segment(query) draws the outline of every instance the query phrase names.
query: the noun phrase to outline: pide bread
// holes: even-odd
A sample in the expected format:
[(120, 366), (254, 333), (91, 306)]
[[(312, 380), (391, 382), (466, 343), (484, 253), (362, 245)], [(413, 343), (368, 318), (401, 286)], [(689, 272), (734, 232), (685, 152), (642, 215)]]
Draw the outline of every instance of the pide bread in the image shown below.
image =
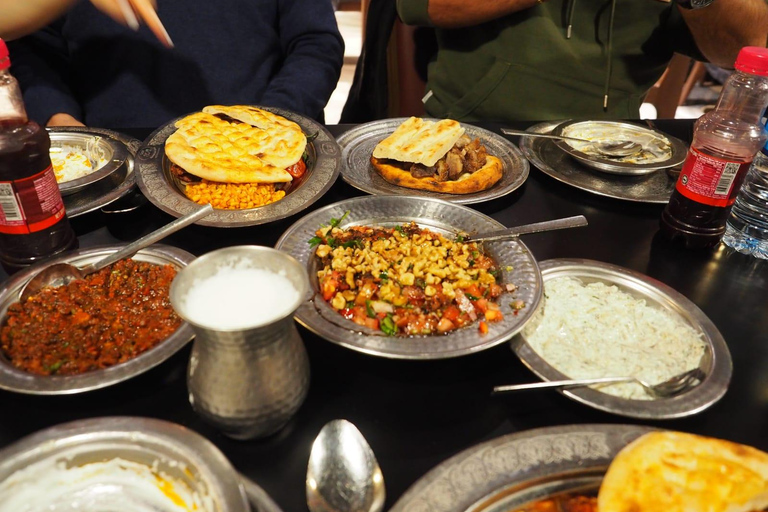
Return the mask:
[(465, 129), (455, 120), (432, 121), (411, 117), (400, 125), (397, 129), (374, 148), (371, 158), (372, 167), (387, 181), (402, 187), (454, 194), (469, 194), (490, 188), (503, 177), (503, 165), (500, 159), (487, 154), (486, 149), (478, 139), (472, 139), (465, 134)]
[(306, 136), (297, 124), (273, 113), (252, 106), (209, 106), (176, 122), (177, 130), (166, 140), (165, 151), (169, 159), (188, 173), (210, 181), (225, 183), (282, 183), (291, 181), (293, 176), (285, 169), (295, 164), (301, 159), (307, 143)]
[(623, 449), (613, 460), (604, 478), (599, 491), (597, 505), (599, 512), (744, 512), (764, 510), (768, 504), (768, 454), (751, 447), (717, 439), (676, 432), (653, 432), (638, 438)]

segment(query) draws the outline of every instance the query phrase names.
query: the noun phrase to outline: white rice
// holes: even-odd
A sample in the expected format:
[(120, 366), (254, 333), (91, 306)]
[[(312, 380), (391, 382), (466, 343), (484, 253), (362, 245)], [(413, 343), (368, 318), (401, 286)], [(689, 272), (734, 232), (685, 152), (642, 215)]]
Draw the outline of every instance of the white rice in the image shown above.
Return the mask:
[[(655, 384), (698, 366), (706, 347), (700, 333), (678, 316), (658, 307), (648, 306), (644, 300), (636, 298), (620, 290), (617, 286), (596, 282), (585, 284), (576, 278), (564, 277), (546, 281), (543, 312), (523, 333), (529, 345), (552, 366), (562, 373), (574, 379), (586, 378), (631, 376)], [(599, 386), (600, 391), (624, 398), (645, 400), (652, 399), (638, 383), (623, 383)]]

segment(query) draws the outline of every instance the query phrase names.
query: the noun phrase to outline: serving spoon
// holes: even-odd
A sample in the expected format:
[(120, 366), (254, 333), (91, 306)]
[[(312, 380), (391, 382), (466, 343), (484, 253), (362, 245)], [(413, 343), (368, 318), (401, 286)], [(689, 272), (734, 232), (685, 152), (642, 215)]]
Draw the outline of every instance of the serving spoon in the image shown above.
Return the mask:
[(499, 394), (516, 391), (552, 388), (565, 388), (580, 387), (597, 384), (605, 384), (631, 382), (639, 383), (653, 398), (668, 398), (678, 394), (701, 382), (706, 376), (703, 371), (698, 367), (681, 374), (672, 377), (658, 384), (651, 384), (643, 380), (633, 377), (610, 377), (551, 381), (513, 385), (494, 386), (492, 394)]
[(587, 226), (588, 224), (587, 219), (582, 215), (529, 224), (473, 235), (463, 236), (465, 242), (495, 241), (516, 238), (522, 235), (576, 227)]
[(334, 420), (324, 425), (313, 444), (309, 459), (306, 478), (306, 498), (308, 507), (311, 512), (379, 512), (383, 509), (385, 501), (385, 489), (383, 475), (372, 450), (358, 429), (347, 420)]
[(534, 133), (526, 131), (501, 128), (502, 133), (509, 135), (516, 135), (530, 137), (546, 138), (560, 140), (569, 140), (590, 143), (601, 154), (611, 157), (626, 157), (640, 152), (643, 148), (642, 144), (633, 141), (623, 140), (617, 140), (606, 142), (597, 142), (579, 138), (559, 135)]
[(93, 263), (80, 268), (67, 263), (57, 263), (44, 268), (25, 284), (20, 293), (20, 299), (22, 303), (45, 287), (57, 287), (65, 285), (75, 280), (80, 279), (124, 258), (131, 257), (140, 250), (152, 244), (210, 214), (213, 210), (213, 206), (209, 204), (201, 208), (179, 218), (170, 223), (127, 245), (121, 249)]

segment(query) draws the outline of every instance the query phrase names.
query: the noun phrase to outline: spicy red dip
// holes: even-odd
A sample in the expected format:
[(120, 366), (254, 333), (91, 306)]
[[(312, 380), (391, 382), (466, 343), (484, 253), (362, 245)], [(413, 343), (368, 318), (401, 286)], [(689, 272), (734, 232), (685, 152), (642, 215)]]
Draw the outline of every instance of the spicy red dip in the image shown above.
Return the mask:
[(116, 263), (69, 285), (56, 288), (46, 288), (28, 299), (25, 304), (15, 303), (8, 308), (6, 323), (0, 331), (0, 347), (13, 366), (28, 372), (44, 375), (73, 375), (109, 367), (129, 360), (148, 350), (174, 332), (181, 325), (181, 320), (172, 309), (169, 299), (169, 287), (177, 271), (170, 265), (159, 265), (127, 259)]

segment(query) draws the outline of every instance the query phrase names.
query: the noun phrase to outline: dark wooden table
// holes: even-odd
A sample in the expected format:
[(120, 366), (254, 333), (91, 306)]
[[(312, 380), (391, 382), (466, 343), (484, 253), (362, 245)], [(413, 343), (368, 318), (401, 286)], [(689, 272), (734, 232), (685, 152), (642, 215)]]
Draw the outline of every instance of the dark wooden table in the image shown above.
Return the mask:
[[(185, 377), (189, 346), (160, 366), (143, 375), (107, 389), (75, 396), (37, 397), (0, 392), (0, 448), (44, 427), (72, 420), (113, 415), (149, 416), (176, 422), (205, 435), (225, 453), (236, 468), (259, 483), (287, 511), (305, 511), (304, 479), (311, 442), (326, 422), (343, 417), (355, 423), (373, 447), (386, 479), (388, 509), (423, 473), (463, 449), (504, 434), (545, 426), (587, 423), (632, 423), (627, 419), (590, 409), (551, 391), (490, 397), (492, 385), (536, 380), (505, 344), (484, 352), (455, 359), (429, 362), (388, 360), (364, 355), (335, 345), (301, 330), (311, 361), (312, 380), (307, 400), (288, 426), (269, 439), (241, 442), (226, 438), (195, 415), (188, 402)], [(524, 240), (538, 260), (571, 257), (605, 261), (639, 271), (670, 285), (696, 303), (721, 331), (733, 355), (734, 373), (729, 391), (719, 403), (696, 416), (682, 420), (650, 422), (644, 424), (730, 439), (768, 451), (768, 263), (723, 248), (695, 253), (674, 247), (657, 237), (658, 222), (663, 206), (636, 204), (603, 198), (568, 187), (532, 168), (528, 182), (516, 192), (495, 201), (473, 206), (508, 226), (584, 213), (590, 224), (587, 228), (527, 236)], [(132, 240), (172, 219), (150, 204), (133, 213), (114, 215), (94, 213), (73, 220), (82, 247)], [(240, 244), (273, 245), (283, 231), (301, 216), (296, 216), (274, 224), (240, 229), (218, 229), (193, 226), (165, 240), (198, 255), (219, 247)], [(362, 194), (340, 180), (313, 208)], [(658, 121), (658, 128), (690, 141), (691, 121)], [(331, 131), (337, 135), (349, 127), (332, 126)], [(149, 130), (131, 133), (142, 138)]]

